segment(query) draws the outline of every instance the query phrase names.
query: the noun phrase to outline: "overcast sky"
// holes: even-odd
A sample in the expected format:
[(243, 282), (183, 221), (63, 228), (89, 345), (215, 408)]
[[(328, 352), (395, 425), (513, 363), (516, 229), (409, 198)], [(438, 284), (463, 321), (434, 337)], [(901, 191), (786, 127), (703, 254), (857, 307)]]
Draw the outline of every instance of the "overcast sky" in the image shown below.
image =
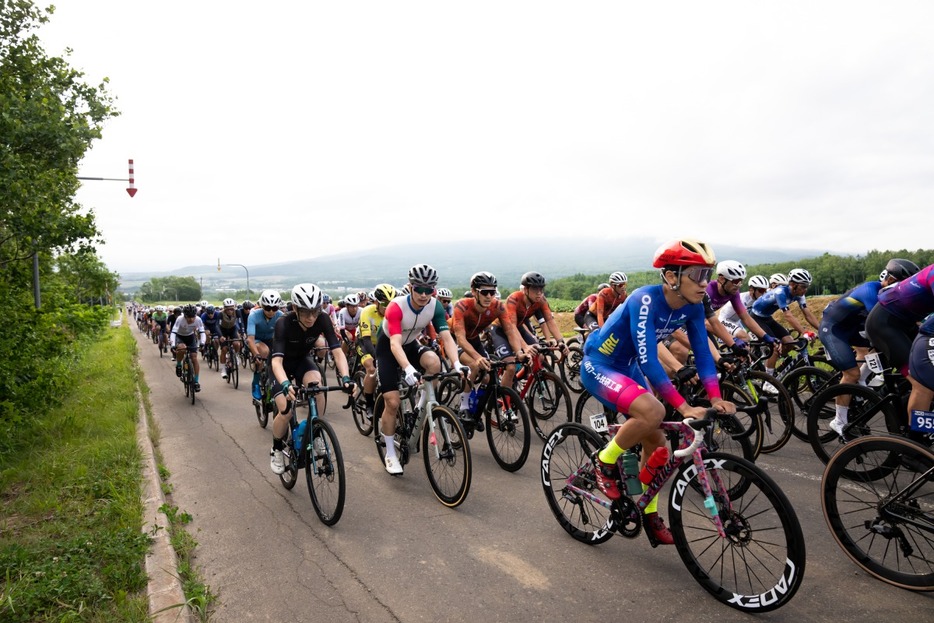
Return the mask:
[(130, 200), (121, 182), (86, 181), (77, 200), (94, 211), (107, 243), (99, 252), (112, 271), (160, 270), (220, 261), (255, 265), (389, 245), (430, 236), (451, 239), (570, 236), (584, 229), (608, 237), (651, 236), (662, 240), (677, 236), (778, 248), (860, 253), (875, 248), (930, 248), (934, 188), (934, 3), (930, 2), (496, 2), (148, 2), (58, 0), (52, 22), (41, 31), (50, 56), (72, 47), (71, 63), (94, 85), (106, 75), (122, 115), (110, 122), (80, 168), (84, 176), (126, 177), (126, 160), (134, 157), (138, 195)]

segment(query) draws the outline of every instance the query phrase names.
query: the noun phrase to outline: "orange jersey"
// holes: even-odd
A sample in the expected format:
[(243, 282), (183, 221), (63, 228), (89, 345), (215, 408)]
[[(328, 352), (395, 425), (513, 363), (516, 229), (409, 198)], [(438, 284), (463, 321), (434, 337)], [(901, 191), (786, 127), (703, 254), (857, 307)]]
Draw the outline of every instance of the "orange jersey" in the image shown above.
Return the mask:
[(589, 312), (596, 317), (600, 328), (612, 312), (625, 301), (626, 295), (618, 297), (615, 291), (612, 287), (607, 287), (598, 292), (595, 301), (590, 305)]
[(458, 328), (462, 327), (468, 340), (477, 338), (486, 327), (502, 317), (505, 313), (505, 307), (500, 300), (494, 298), (486, 309), (482, 309), (476, 304), (476, 300), (472, 298), (464, 298), (455, 303), (451, 324), (455, 335)]
[(554, 317), (544, 296), (539, 303), (528, 303), (525, 294), (520, 290), (511, 294), (506, 301), (506, 309), (505, 313), (498, 322), (499, 326), (504, 327), (508, 324), (517, 328), (534, 316), (541, 312), (546, 323)]

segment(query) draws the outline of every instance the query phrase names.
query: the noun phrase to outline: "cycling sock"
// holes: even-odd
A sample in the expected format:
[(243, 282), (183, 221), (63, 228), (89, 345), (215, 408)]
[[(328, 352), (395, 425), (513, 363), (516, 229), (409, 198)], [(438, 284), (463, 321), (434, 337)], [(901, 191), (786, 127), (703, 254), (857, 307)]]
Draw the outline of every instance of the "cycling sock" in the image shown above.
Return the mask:
[(860, 373), (859, 384), (866, 385), (866, 381), (871, 372), (871, 371), (866, 363), (863, 363), (860, 367)]
[(383, 434), (383, 438), (385, 443), (386, 449), (386, 457), (396, 458), (396, 452), (394, 442), (394, 435), (387, 435)]
[(620, 456), (626, 450), (619, 446), (614, 438), (600, 451), (598, 458), (603, 462), (609, 464), (615, 464)]
[[(658, 497), (656, 494), (652, 499), (646, 506), (643, 514), (650, 514), (657, 513), (658, 501)], [(643, 492), (645, 492), (648, 488), (647, 484), (641, 483)]]
[(469, 410), (469, 394), (465, 392), (461, 394), (460, 406), (460, 410), (465, 411)]
[(199, 383), (199, 375), (195, 375), (194, 377), (194, 381), (195, 383)]
[(840, 405), (835, 405), (836, 420), (840, 422), (845, 424), (848, 419), (848, 406)]
[(375, 406), (375, 394), (368, 394), (364, 393), (365, 402), (367, 407), (371, 409)]
[(285, 446), (284, 440), (274, 437), (273, 438), (273, 450), (282, 450), (286, 447)]
[(770, 368), (766, 367), (766, 371), (770, 376), (774, 376), (775, 370), (775, 368)]

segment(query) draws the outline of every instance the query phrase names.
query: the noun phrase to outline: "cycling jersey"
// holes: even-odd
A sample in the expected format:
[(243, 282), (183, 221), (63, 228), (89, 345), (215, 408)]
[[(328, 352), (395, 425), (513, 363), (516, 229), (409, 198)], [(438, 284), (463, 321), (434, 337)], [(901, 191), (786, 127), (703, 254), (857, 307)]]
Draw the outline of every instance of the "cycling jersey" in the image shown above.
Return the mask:
[(433, 296), (423, 308), (416, 310), (411, 303), (411, 295), (393, 299), (388, 305), (380, 328), (381, 334), (388, 338), (395, 335), (402, 335), (403, 345), (417, 340), (425, 328), (432, 324), (437, 332), (449, 330), (442, 304)]
[(526, 324), (533, 317), (538, 316), (541, 323), (552, 320), (553, 314), (544, 295), (539, 302), (535, 303), (529, 301), (523, 292), (520, 290), (512, 293), (505, 301), (505, 313), (493, 323), (501, 327), (506, 323), (513, 325), (518, 329), (520, 325)]
[(705, 313), (703, 304), (688, 304), (676, 310), (672, 309), (666, 301), (662, 284), (637, 288), (609, 318), (603, 327), (594, 331), (585, 343), (584, 356), (598, 366), (613, 369), (625, 369), (637, 364), (638, 368), (664, 400), (676, 408), (686, 401), (676, 390), (658, 359), (657, 344), (682, 326), (686, 328), (695, 355), (697, 370), (710, 398), (719, 398), (720, 394), (715, 365), (709, 350), (705, 325)]
[(281, 310), (277, 310), (271, 319), (267, 319), (261, 307), (257, 307), (251, 311), (248, 318), (247, 331), (247, 336), (254, 336), (257, 341), (269, 342), (273, 339), (275, 326), (276, 322), (283, 314)]
[(918, 273), (879, 293), (878, 302), (891, 314), (901, 319), (914, 322), (920, 321), (934, 310), (934, 264), (921, 269)]
[(337, 323), (336, 325), (341, 332), (346, 332), (348, 338), (352, 340), (360, 321), (362, 313), (360, 306), (356, 308), (356, 313), (352, 315), (348, 312), (348, 307), (345, 307), (339, 310), (337, 314)]
[(589, 312), (597, 318), (598, 324), (602, 325), (613, 311), (626, 300), (627, 295), (618, 296), (614, 288), (610, 286), (599, 291), (589, 308)]
[(715, 280), (708, 283), (706, 291), (712, 310), (717, 311), (724, 307), (728, 303), (732, 305), (734, 312), (738, 314), (746, 312), (746, 308), (743, 302), (739, 289), (731, 294), (721, 293), (718, 281)]
[(271, 358), (280, 357), (291, 363), (305, 358), (315, 347), (315, 343), (319, 336), (324, 336), (327, 348), (332, 350), (341, 346), (330, 318), (327, 314), (319, 313), (311, 326), (306, 329), (301, 326), (295, 311), (280, 315), (275, 324)]
[(178, 318), (173, 326), (170, 337), (170, 346), (174, 347), (176, 343), (176, 338), (179, 336), (187, 338), (196, 334), (200, 335), (200, 342), (202, 345), (206, 342), (205, 330), (201, 319), (196, 316), (190, 322), (183, 315)]
[(846, 322), (862, 324), (868, 314), (877, 302), (882, 285), (880, 281), (874, 280), (856, 286), (837, 299), (831, 302), (825, 309), (822, 316), (822, 323), (835, 324)]
[[(719, 320), (723, 323), (740, 324), (741, 320), (732, 303), (728, 301), (719, 309)], [(740, 295), (740, 299), (744, 310), (748, 310), (753, 305), (754, 301), (751, 293), (747, 291)]]
[(766, 318), (771, 317), (777, 310), (787, 311), (792, 302), (797, 302), (802, 309), (806, 307), (806, 300), (803, 295), (796, 297), (792, 295), (789, 285), (779, 285), (772, 289), (765, 292), (753, 305), (750, 313)]
[(505, 314), (505, 307), (499, 299), (493, 299), (487, 308), (481, 308), (473, 298), (465, 298), (458, 301), (454, 308), (454, 313), (451, 320), (451, 328), (463, 327), (466, 339), (470, 340), (477, 339), (486, 328)]
[(232, 310), (230, 314), (223, 310), (219, 315), (220, 317), (219, 321), (221, 329), (226, 330), (234, 329), (239, 327), (240, 320), (236, 310)]
[(167, 312), (154, 312), (151, 317), (152, 321), (158, 324), (161, 328), (165, 329), (168, 318)]
[(585, 298), (574, 310), (575, 315), (580, 314), (586, 313), (597, 298), (598, 294), (594, 293)]
[(212, 336), (216, 336), (220, 334), (219, 326), (220, 320), (220, 314), (215, 311), (215, 314), (209, 316), (207, 312), (202, 313), (200, 317), (204, 326), (206, 331), (210, 332)]

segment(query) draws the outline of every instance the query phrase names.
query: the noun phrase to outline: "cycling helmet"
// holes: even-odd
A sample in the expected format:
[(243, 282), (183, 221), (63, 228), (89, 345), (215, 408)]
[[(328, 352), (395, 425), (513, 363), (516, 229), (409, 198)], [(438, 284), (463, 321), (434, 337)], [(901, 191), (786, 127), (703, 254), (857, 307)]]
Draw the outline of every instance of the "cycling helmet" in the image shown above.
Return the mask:
[(227, 298), (223, 300), (223, 307), (236, 307), (236, 301), (231, 298)]
[(452, 299), (453, 295), (450, 289), (446, 288), (439, 288), (437, 291), (437, 298)]
[(189, 304), (184, 306), (182, 310), (183, 315), (188, 318), (192, 318), (196, 316), (196, 311), (195, 306)]
[(265, 307), (267, 306), (280, 307), (282, 302), (280, 295), (274, 290), (269, 289), (263, 291), (259, 300), (259, 304)]
[(531, 271), (522, 275), (520, 282), (521, 286), (530, 287), (539, 287), (544, 288), (546, 284), (546, 281), (544, 276), (537, 272)]
[(362, 291), (362, 290), (357, 293), (358, 301), (363, 301), (367, 299), (368, 295), (366, 291)]
[(215, 308), (213, 305), (209, 305), (205, 308), (205, 312), (209, 314), (213, 314), (215, 312)]
[(330, 296), (329, 295), (325, 293), (322, 297), (323, 303), (325, 305), (331, 304), (332, 300)]
[(176, 315), (178, 315), (182, 313), (182, 308), (177, 306), (173, 309), (173, 313)]
[(885, 269), (883, 269), (880, 274), (879, 277), (879, 281), (883, 283), (886, 279), (888, 275), (888, 271)]
[(781, 273), (776, 273), (771, 275), (769, 279), (769, 285), (788, 285), (788, 278), (785, 274)]
[(403, 295), (407, 295), (411, 294), (411, 284), (407, 283), (402, 287), (401, 291)]
[(885, 270), (888, 276), (892, 277), (897, 281), (903, 280), (919, 272), (919, 267), (913, 262), (907, 259), (893, 258), (886, 265)]
[(345, 305), (352, 306), (358, 306), (360, 302), (358, 295), (354, 294), (349, 294), (344, 297), (343, 302)]
[(437, 284), (438, 278), (437, 272), (434, 268), (427, 264), (418, 264), (409, 269), (408, 278), (410, 283), (416, 286), (427, 287), (433, 287)]
[(610, 284), (605, 282), (598, 285), (597, 291), (600, 291), (606, 288), (610, 287)]
[(323, 304), (323, 294), (317, 285), (310, 283), (301, 283), (292, 288), (291, 295), (291, 302), (294, 308), (298, 308), (312, 310), (319, 310)]
[(470, 287), (478, 289), (486, 287), (489, 288), (496, 288), (498, 285), (496, 277), (492, 274), (485, 271), (474, 273), (470, 280)]
[(717, 266), (717, 274), (725, 277), (730, 280), (745, 279), (747, 273), (745, 267), (740, 262), (733, 260), (723, 260)]
[(748, 284), (750, 288), (768, 289), (769, 284), (765, 277), (761, 275), (755, 275), (749, 278)]
[(159, 312), (164, 312), (165, 310), (165, 306), (159, 305), (157, 306), (156, 307), (156, 311)]
[(374, 290), (374, 299), (380, 303), (387, 304), (396, 297), (396, 289), (390, 284), (378, 284)]
[(807, 285), (811, 284), (812, 280), (812, 276), (806, 269), (800, 268), (794, 268), (788, 274), (788, 281), (791, 283), (797, 283)]
[(206, 300), (202, 300), (199, 305), (200, 305), (201, 308), (204, 308), (208, 306), (208, 301)]
[(243, 301), (242, 306), (242, 307), (247, 308), (252, 308), (253, 306), (253, 302), (248, 299), (247, 299)]
[(710, 266), (716, 264), (715, 254), (706, 243), (691, 239), (673, 240), (661, 246), (656, 250), (653, 261), (653, 267), (660, 268), (671, 266), (691, 266), (695, 265)]
[(618, 271), (612, 273), (609, 277), (609, 281), (610, 285), (619, 285), (628, 283), (628, 278), (626, 274), (622, 272)]

